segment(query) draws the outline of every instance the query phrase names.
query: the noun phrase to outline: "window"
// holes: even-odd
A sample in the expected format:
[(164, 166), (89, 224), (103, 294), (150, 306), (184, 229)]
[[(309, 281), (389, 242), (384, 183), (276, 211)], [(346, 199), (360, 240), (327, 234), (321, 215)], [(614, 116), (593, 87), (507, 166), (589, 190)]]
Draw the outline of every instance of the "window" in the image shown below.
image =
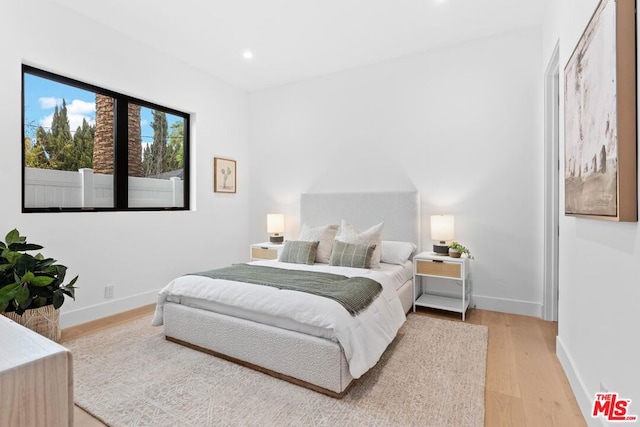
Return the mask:
[(181, 112), (27, 66), (23, 64), (23, 212), (98, 211), (189, 209), (189, 115)]

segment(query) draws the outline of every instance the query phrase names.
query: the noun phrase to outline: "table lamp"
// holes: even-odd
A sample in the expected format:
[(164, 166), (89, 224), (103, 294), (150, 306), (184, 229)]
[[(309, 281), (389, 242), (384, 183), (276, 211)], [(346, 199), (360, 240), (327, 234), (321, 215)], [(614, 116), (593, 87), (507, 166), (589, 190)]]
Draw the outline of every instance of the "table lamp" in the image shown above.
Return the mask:
[(433, 244), (433, 251), (438, 255), (448, 255), (448, 248), (447, 240), (453, 240), (454, 236), (454, 217), (451, 215), (433, 215), (431, 218), (431, 239), (439, 242)]
[(284, 231), (284, 214), (267, 214), (267, 232), (270, 233), (270, 243), (283, 243), (284, 239), (282, 234)]

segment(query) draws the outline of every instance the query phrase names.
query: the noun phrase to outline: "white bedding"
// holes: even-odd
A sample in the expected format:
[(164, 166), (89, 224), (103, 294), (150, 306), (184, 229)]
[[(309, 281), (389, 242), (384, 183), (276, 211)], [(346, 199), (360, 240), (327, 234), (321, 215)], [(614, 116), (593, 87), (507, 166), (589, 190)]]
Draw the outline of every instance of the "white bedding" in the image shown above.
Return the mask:
[(309, 265), (282, 263), (275, 261), (257, 261), (250, 264), (290, 269), (326, 272), (348, 276), (366, 276), (382, 284), (382, 293), (368, 308), (354, 318), (337, 302), (331, 299), (296, 291), (281, 290), (272, 287), (197, 276), (182, 276), (172, 281), (160, 291), (153, 321), (155, 327), (163, 324), (163, 307), (166, 302), (175, 302), (222, 313), (336, 340), (342, 345), (352, 378), (358, 378), (375, 365), (386, 348), (393, 339), (406, 318), (396, 290), (412, 276), (411, 261), (403, 266), (381, 264), (380, 268), (366, 269), (335, 267), (324, 264)]

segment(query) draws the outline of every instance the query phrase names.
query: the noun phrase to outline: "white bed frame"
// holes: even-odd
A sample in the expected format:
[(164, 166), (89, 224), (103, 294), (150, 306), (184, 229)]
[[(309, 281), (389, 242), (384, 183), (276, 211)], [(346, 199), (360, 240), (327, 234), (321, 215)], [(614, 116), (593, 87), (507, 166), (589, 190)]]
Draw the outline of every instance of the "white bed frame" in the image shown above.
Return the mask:
[[(340, 399), (348, 390), (353, 381), (342, 348), (337, 342), (235, 317), (173, 303), (166, 303), (164, 307), (164, 324), (166, 339), (189, 347), (194, 348)], [(414, 192), (385, 192), (381, 193), (352, 193), (302, 194), (301, 199), (301, 223), (316, 226), (327, 224), (339, 224), (342, 218), (361, 230), (384, 220), (383, 240), (411, 241), (419, 246), (420, 215), (418, 194)], [(405, 312), (409, 311), (414, 298), (412, 282), (408, 281), (398, 291)]]

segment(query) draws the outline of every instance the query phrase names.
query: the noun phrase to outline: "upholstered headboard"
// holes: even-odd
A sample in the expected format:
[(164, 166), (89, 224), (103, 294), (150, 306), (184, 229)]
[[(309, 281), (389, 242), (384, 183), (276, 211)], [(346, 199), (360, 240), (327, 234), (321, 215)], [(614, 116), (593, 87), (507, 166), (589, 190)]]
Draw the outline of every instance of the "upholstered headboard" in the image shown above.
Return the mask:
[(364, 192), (362, 193), (305, 193), (301, 195), (300, 211), (302, 224), (307, 224), (311, 226), (318, 226), (326, 224), (339, 224), (343, 218), (354, 226), (362, 230), (384, 221), (383, 240), (409, 241), (420, 247), (420, 209), (419, 196), (417, 192)]

